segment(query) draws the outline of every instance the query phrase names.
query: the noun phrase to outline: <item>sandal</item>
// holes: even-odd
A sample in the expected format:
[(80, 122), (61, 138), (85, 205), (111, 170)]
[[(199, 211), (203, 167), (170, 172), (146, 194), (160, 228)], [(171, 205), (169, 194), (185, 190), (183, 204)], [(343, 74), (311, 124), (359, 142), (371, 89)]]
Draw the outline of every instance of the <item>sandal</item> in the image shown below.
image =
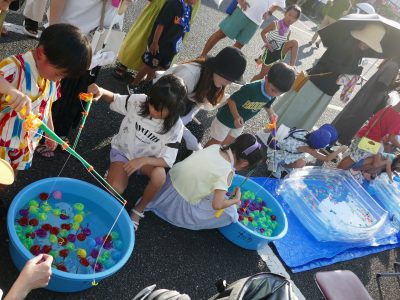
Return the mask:
[(127, 72), (127, 67), (122, 64), (117, 62), (115, 67), (112, 73), (113, 77), (119, 80), (123, 80), (124, 79)]
[(137, 215), (139, 218), (140, 221), (140, 219), (145, 217), (144, 213), (138, 211), (133, 208), (131, 210), (131, 215), (130, 215), (132, 223), (134, 227), (135, 231), (137, 231), (139, 226), (139, 221), (138, 221), (134, 221), (132, 218), (133, 215)]
[(39, 145), (36, 149), (36, 152), (42, 155), (43, 157), (50, 158), (54, 157), (54, 150), (53, 150), (46, 145), (47, 144), (41, 144), (43, 145)]

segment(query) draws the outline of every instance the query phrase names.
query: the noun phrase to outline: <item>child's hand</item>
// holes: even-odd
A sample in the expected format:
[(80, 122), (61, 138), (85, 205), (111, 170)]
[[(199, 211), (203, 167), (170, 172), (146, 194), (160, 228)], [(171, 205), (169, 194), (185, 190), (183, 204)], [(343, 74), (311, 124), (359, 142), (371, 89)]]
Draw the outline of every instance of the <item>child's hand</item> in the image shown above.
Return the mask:
[(31, 111), (31, 105), (32, 101), (31, 100), (28, 96), (17, 89), (14, 88), (7, 91), (7, 95), (10, 96), (9, 102), (8, 103), (12, 109), (16, 111), (17, 112), (21, 111), (21, 109), (25, 107), (26, 109), (25, 116), (29, 115)]
[(51, 151), (54, 151), (57, 147), (58, 143), (51, 139), (47, 138), (46, 137), (45, 144)]
[(247, 1), (243, 0), (238, 0), (238, 3), (243, 11), (246, 11), (247, 8), (250, 7), (249, 3)]
[(266, 42), (262, 48), (268, 48), (268, 50), (273, 51), (272, 45), (268, 42)]
[(235, 195), (233, 199), (231, 199), (232, 205), (236, 204), (239, 205), (241, 204), (241, 191), (239, 187), (235, 187), (234, 191), (234, 195)]
[(135, 172), (140, 169), (145, 165), (145, 158), (138, 158), (130, 160), (126, 163), (125, 163), (123, 167), (128, 176), (130, 176)]
[(159, 52), (159, 47), (158, 43), (152, 42), (152, 43), (149, 48), (149, 52), (153, 54), (151, 55), (157, 55)]
[(234, 121), (235, 128), (240, 128), (244, 126), (244, 121), (242, 117), (240, 116), (239, 116), (235, 118)]
[(90, 85), (89, 85), (86, 92), (94, 94), (93, 95), (93, 101), (98, 101), (103, 95), (103, 93), (102, 88), (101, 88), (97, 85), (94, 83)]
[(273, 121), (277, 122), (278, 118), (278, 115), (274, 112), (273, 112), (270, 114), (269, 115), (270, 122), (274, 122)]
[(51, 277), (52, 271), (51, 265), (53, 261), (53, 257), (49, 255), (45, 254), (39, 254), (39, 255), (29, 260), (25, 265), (15, 283), (17, 289), (22, 292), (24, 289), (27, 294), (32, 290), (38, 288), (47, 286), (49, 281)]

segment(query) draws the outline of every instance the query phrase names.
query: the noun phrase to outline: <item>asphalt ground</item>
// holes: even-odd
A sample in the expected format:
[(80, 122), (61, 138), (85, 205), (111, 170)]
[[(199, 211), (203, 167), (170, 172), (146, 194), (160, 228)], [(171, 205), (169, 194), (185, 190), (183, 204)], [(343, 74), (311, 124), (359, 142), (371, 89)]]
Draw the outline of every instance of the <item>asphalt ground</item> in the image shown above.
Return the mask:
[[(155, 283), (161, 288), (174, 289), (188, 294), (194, 299), (207, 299), (216, 293), (214, 282), (219, 278), (223, 278), (230, 282), (268, 269), (266, 264), (256, 251), (250, 251), (239, 248), (228, 241), (216, 230), (192, 231), (175, 227), (159, 219), (151, 213), (147, 213), (146, 218), (141, 221), (136, 237), (134, 252), (125, 266), (113, 276), (100, 282), (98, 286), (79, 293), (56, 293), (41, 289), (31, 293), (28, 299), (131, 299), (143, 288)], [(0, 269), (2, 273), (0, 277), (0, 286), (4, 291), (8, 290), (19, 273), (10, 259), (6, 226), (6, 208), (13, 198), (24, 186), (43, 178), (60, 176), (76, 178), (97, 184), (77, 160), (58, 149), (55, 158), (49, 159), (36, 155), (31, 169), (20, 174), (15, 184), (0, 196), (2, 200), (0, 232)], [(109, 110), (105, 103), (97, 103), (92, 109), (78, 146), (77, 151), (102, 175), (109, 166), (110, 139), (118, 130), (122, 117)], [(293, 274), (288, 271), (293, 281), (307, 299), (322, 299), (313, 277), (316, 271), (327, 270), (348, 269), (357, 274), (374, 299), (378, 298), (375, 274), (393, 269), (393, 262), (399, 260), (399, 250), (392, 250), (310, 271)], [(219, 10), (211, 0), (203, 1), (189, 36), (177, 61), (186, 61), (194, 58), (199, 54), (209, 35), (218, 28), (218, 24), (225, 16), (224, 9), (228, 3), (224, 3)], [(316, 25), (305, 17), (294, 25), (292, 37), (297, 39), (300, 45), (298, 69), (308, 69), (323, 52), (323, 48), (317, 49), (304, 46), (311, 39), (311, 31), (316, 29)], [(0, 58), (26, 51), (34, 46), (37, 42), (22, 35), (10, 32), (9, 37), (1, 38)], [(244, 79), (249, 80), (257, 71), (254, 60), (261, 52), (261, 40), (258, 33), (243, 50), (248, 59), (248, 66)], [(111, 66), (101, 69), (98, 84), (115, 92), (126, 93), (126, 83), (114, 79), (111, 75)], [(129, 202), (127, 208), (131, 208), (143, 191), (146, 181), (143, 177), (133, 176), (127, 191), (124, 195)], [(393, 279), (384, 279), (385, 299), (399, 299), (397, 282)], [(140, 0), (126, 13), (125, 32), (147, 2)], [(266, 116), (263, 112), (246, 124), (246, 132), (255, 132), (266, 124)], [(202, 142), (205, 143), (209, 137), (208, 129), (215, 112), (209, 113), (202, 112), (197, 116), (207, 130)], [(339, 111), (328, 108), (317, 124), (330, 122)], [(9, 23), (22, 24), (22, 16), (12, 13), (6, 18)], [(225, 46), (233, 43), (226, 39), (216, 46), (212, 53), (216, 53)], [(266, 176), (266, 166), (260, 166), (257, 171), (257, 176)], [(342, 107), (344, 105), (336, 97), (330, 104)], [(367, 77), (374, 73), (375, 67), (367, 66)], [(276, 12), (275, 16), (280, 17), (282, 13)], [(66, 167), (60, 172), (67, 159)]]

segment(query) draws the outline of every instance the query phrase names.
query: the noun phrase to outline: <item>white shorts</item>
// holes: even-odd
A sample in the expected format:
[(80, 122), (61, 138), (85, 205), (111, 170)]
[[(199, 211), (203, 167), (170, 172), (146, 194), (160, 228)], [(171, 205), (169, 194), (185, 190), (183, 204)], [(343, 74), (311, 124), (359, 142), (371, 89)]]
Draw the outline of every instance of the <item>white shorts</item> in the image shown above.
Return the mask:
[(220, 142), (223, 142), (228, 135), (229, 135), (234, 138), (236, 138), (241, 135), (243, 131), (243, 127), (239, 128), (231, 128), (227, 126), (222, 123), (215, 117), (211, 125), (211, 130), (210, 134), (212, 138)]

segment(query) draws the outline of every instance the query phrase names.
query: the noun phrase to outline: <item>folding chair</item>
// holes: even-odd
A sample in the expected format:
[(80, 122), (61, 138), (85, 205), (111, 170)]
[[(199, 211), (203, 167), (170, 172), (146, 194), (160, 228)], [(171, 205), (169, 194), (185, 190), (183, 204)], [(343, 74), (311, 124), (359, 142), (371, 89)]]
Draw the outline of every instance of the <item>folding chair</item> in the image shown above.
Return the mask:
[(326, 300), (372, 300), (372, 297), (368, 293), (366, 289), (362, 283), (356, 275), (352, 272), (348, 270), (336, 270), (334, 271), (318, 272), (314, 275), (314, 279), (316, 283), (322, 294)]
[(400, 262), (395, 262), (394, 265), (394, 272), (378, 273), (376, 275), (376, 279), (378, 287), (379, 295), (380, 295), (380, 299), (383, 299), (383, 295), (381, 287), (381, 280), (379, 280), (383, 277), (396, 277), (399, 284), (400, 286)]

